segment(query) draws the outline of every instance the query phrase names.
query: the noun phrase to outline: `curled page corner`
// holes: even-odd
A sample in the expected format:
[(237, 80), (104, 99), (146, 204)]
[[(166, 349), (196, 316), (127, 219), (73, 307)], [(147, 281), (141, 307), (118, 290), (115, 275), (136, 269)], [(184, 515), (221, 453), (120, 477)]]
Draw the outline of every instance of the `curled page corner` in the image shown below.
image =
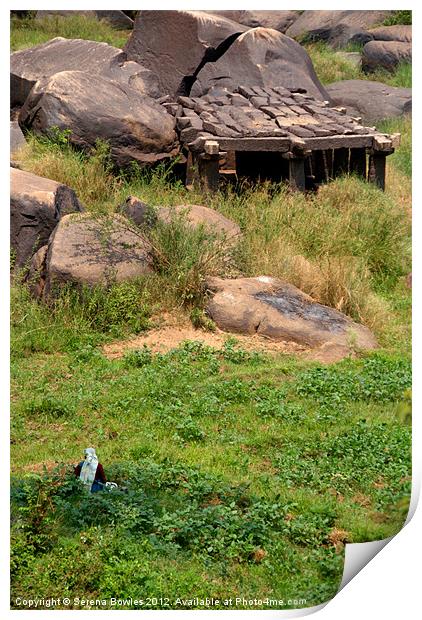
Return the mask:
[(338, 592), (340, 592), (366, 565), (395, 537), (393, 536), (385, 539), (361, 543), (346, 543), (345, 548), (344, 566), (342, 580), (340, 584)]
[[(385, 539), (375, 541), (360, 543), (347, 543), (345, 546), (345, 553), (343, 575), (338, 591), (339, 593), (381, 550), (396, 536), (402, 531), (400, 530), (396, 534)], [(420, 484), (413, 481), (412, 490), (408, 513), (405, 521), (401, 529), (403, 529), (411, 520), (416, 510), (419, 498), (420, 490)]]

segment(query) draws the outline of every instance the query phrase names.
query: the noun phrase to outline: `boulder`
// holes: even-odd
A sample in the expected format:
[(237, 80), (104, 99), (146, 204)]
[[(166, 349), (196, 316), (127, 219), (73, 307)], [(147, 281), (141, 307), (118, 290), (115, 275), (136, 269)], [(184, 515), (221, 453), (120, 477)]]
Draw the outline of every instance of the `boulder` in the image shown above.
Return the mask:
[(138, 226), (152, 225), (158, 220), (169, 223), (174, 215), (186, 214), (186, 221), (194, 228), (201, 225), (210, 231), (225, 237), (227, 240), (234, 239), (238, 240), (241, 234), (240, 227), (234, 222), (215, 210), (201, 205), (180, 205), (169, 207), (152, 207), (133, 196), (129, 196), (121, 211), (125, 215), (130, 219)]
[(107, 44), (86, 40), (57, 37), (43, 44), (15, 52), (11, 56), (10, 70), (11, 82), (11, 107), (23, 105), (32, 88), (38, 80), (50, 77), (59, 72), (64, 71), (81, 70), (89, 74), (97, 75), (121, 85), (129, 85), (141, 93), (153, 96), (158, 96), (158, 80), (151, 72), (137, 63), (127, 60), (122, 50)]
[(287, 11), (278, 11), (266, 10), (260, 11), (238, 10), (225, 10), (221, 11), (207, 11), (209, 12), (226, 18), (241, 24), (254, 28), (258, 27), (271, 28), (283, 33), (297, 20), (300, 14), (299, 11), (285, 10)]
[(366, 80), (346, 80), (330, 84), (326, 87), (333, 104), (337, 106), (346, 107), (348, 114), (360, 116), (364, 124), (372, 124), (380, 120), (399, 116), (411, 112), (412, 98), (412, 93), (410, 88), (400, 88), (389, 86), (383, 83)]
[(398, 41), (412, 43), (412, 25), (393, 25), (391, 26), (383, 26), (372, 29), (369, 32), (374, 40), (389, 41)]
[(201, 11), (163, 11), (145, 10), (140, 11), (135, 21), (134, 29), (124, 49), (128, 59), (140, 63), (158, 76), (162, 95), (189, 94), (190, 85), (198, 69), (204, 62), (211, 61), (224, 51), (233, 39), (248, 28), (223, 17)]
[(57, 16), (62, 17), (67, 17), (75, 15), (79, 15), (83, 17), (96, 18), (96, 19), (105, 21), (115, 28), (127, 30), (133, 28), (133, 20), (122, 11), (116, 10), (88, 10), (84, 11), (72, 10), (41, 10), (36, 12), (36, 19), (41, 19), (47, 17), (53, 17)]
[(329, 10), (317, 11), (319, 10), (309, 10), (303, 12), (293, 24), (287, 29), (286, 34), (291, 37), (296, 38), (304, 38), (317, 40), (319, 32), (324, 32), (326, 37), (328, 32), (340, 24), (356, 29), (365, 30), (371, 27), (383, 23), (386, 18), (393, 13), (389, 10), (347, 10), (343, 11)]
[(14, 251), (16, 256), (16, 267), (23, 267), (38, 248), (47, 243), (49, 236), (63, 215), (73, 212), (82, 210), (82, 206), (78, 200), (74, 191), (65, 185), (15, 168), (10, 168), (11, 179), (10, 202), (10, 225), (11, 247)]
[(352, 43), (363, 45), (374, 38), (367, 31), (359, 27), (353, 26), (344, 23), (340, 23), (333, 26), (319, 28), (314, 30), (308, 37), (310, 41), (323, 41), (335, 49), (341, 49)]
[(62, 130), (71, 129), (70, 142), (76, 146), (88, 151), (92, 149), (98, 139), (109, 143), (112, 160), (119, 167), (127, 166), (133, 160), (141, 165), (153, 163), (176, 155), (178, 151), (175, 129), (175, 119), (155, 100), (125, 85), (106, 80), (97, 75), (92, 75), (79, 71), (62, 71), (49, 78), (38, 81), (31, 91), (19, 115), (19, 123), (21, 127), (39, 134), (48, 134), (51, 127), (55, 126)]
[(17, 150), (26, 144), (25, 138), (21, 130), (17, 121), (10, 121), (10, 153), (13, 154)]
[(369, 329), (353, 321), (345, 315), (334, 309), (317, 303), (310, 297), (292, 285), (276, 278), (261, 276), (261, 277), (226, 280), (218, 278), (210, 278), (207, 283), (208, 288), (212, 295), (206, 307), (206, 311), (219, 328), (225, 331), (252, 335), (257, 334), (276, 341), (291, 341), (311, 347), (321, 346), (330, 343), (334, 345), (350, 347), (366, 350), (376, 348), (377, 344), (375, 338)]
[(85, 213), (83, 214), (71, 214), (62, 218), (50, 238), (45, 261), (45, 280), (44, 295), (47, 296), (53, 293), (56, 287), (68, 282), (83, 285), (93, 286), (99, 284), (104, 285), (134, 279), (152, 271), (152, 263), (149, 242), (142, 236), (129, 228), (126, 219), (119, 215), (100, 217)]
[(362, 53), (362, 70), (369, 72), (381, 68), (385, 69), (389, 71), (394, 71), (398, 64), (402, 62), (412, 62), (412, 44), (408, 42), (394, 41), (388, 41), (369, 41), (364, 47)]
[(329, 99), (328, 94), (318, 79), (311, 60), (305, 49), (292, 39), (275, 30), (263, 28), (255, 28), (247, 31), (239, 36), (225, 53), (215, 62), (206, 64), (199, 72), (191, 92), (193, 96), (199, 96), (207, 92), (215, 86), (225, 87), (233, 91), (240, 85), (248, 87), (266, 87), (281, 86), (288, 89), (302, 89), (316, 98), (325, 100)]

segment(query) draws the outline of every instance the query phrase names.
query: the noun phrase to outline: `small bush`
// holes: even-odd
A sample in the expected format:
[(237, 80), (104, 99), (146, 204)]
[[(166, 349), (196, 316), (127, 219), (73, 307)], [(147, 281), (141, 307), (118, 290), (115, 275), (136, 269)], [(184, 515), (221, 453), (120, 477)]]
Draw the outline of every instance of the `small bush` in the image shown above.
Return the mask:
[(196, 421), (189, 417), (185, 417), (176, 424), (177, 436), (184, 441), (199, 441), (203, 440), (205, 436), (205, 432), (201, 429)]
[(149, 295), (144, 286), (144, 282), (129, 281), (113, 284), (106, 289), (100, 286), (82, 290), (80, 302), (88, 320), (92, 327), (98, 331), (119, 333), (123, 331), (136, 333), (148, 329), (151, 310), (149, 303)]
[(227, 266), (227, 258), (229, 254), (229, 249), (224, 238), (201, 225), (194, 227), (190, 225), (187, 219), (187, 213), (178, 213), (174, 212), (166, 222), (159, 220), (156, 225), (149, 233), (149, 238), (152, 244), (154, 260), (157, 271), (165, 277), (168, 285), (173, 287), (182, 305), (198, 305), (202, 302), (204, 282), (208, 276), (222, 274)]
[(208, 331), (215, 332), (217, 328), (213, 320), (208, 317), (203, 309), (195, 307), (191, 310), (190, 315), (190, 319), (194, 327), (198, 329), (203, 329), (204, 331)]
[(124, 362), (125, 366), (130, 367), (134, 367), (139, 368), (151, 364), (152, 360), (152, 352), (145, 344), (143, 349), (137, 350), (132, 350), (127, 352), (124, 357)]

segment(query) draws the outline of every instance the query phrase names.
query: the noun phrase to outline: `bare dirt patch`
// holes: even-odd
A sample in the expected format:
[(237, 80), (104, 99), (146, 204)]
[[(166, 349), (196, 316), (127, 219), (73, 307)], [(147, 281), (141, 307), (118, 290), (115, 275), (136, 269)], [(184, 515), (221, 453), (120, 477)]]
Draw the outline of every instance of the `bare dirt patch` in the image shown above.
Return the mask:
[(156, 353), (163, 353), (176, 348), (184, 341), (199, 341), (216, 349), (222, 349), (229, 338), (235, 337), (239, 348), (250, 351), (255, 351), (269, 353), (299, 354), (308, 350), (304, 346), (289, 342), (275, 342), (261, 336), (255, 335), (248, 336), (223, 332), (217, 329), (214, 333), (194, 328), (189, 321), (183, 319), (179, 316), (175, 317), (168, 315), (162, 318), (162, 323), (159, 327), (152, 329), (129, 340), (117, 341), (103, 346), (103, 354), (110, 359), (116, 359), (122, 357), (129, 350), (141, 349), (146, 346)]

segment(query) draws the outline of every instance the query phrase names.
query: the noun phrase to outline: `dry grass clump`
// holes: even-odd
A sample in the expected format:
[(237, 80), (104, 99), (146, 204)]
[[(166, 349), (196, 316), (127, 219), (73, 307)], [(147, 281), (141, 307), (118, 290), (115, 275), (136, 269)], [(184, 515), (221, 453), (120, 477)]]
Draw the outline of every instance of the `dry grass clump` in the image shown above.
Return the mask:
[(243, 228), (244, 238), (239, 258), (242, 270), (249, 275), (270, 275), (284, 279), (299, 287), (320, 302), (334, 307), (371, 326), (380, 322), (388, 311), (388, 304), (375, 293), (387, 280), (394, 281), (405, 272), (410, 263), (409, 217), (393, 199), (372, 186), (353, 177), (344, 177), (322, 187), (317, 194), (296, 194), (283, 187), (273, 196), (263, 188), (246, 196), (243, 200), (224, 205), (224, 214), (238, 221)]
[(27, 135), (27, 144), (14, 154), (14, 159), (24, 169), (40, 176), (46, 177), (67, 185), (74, 189), (81, 203), (91, 211), (106, 213), (114, 210), (114, 203), (121, 186), (121, 180), (113, 175), (107, 146), (99, 142), (94, 152), (89, 156), (72, 148), (67, 142), (66, 133), (62, 132), (50, 138), (37, 137), (31, 134)]

